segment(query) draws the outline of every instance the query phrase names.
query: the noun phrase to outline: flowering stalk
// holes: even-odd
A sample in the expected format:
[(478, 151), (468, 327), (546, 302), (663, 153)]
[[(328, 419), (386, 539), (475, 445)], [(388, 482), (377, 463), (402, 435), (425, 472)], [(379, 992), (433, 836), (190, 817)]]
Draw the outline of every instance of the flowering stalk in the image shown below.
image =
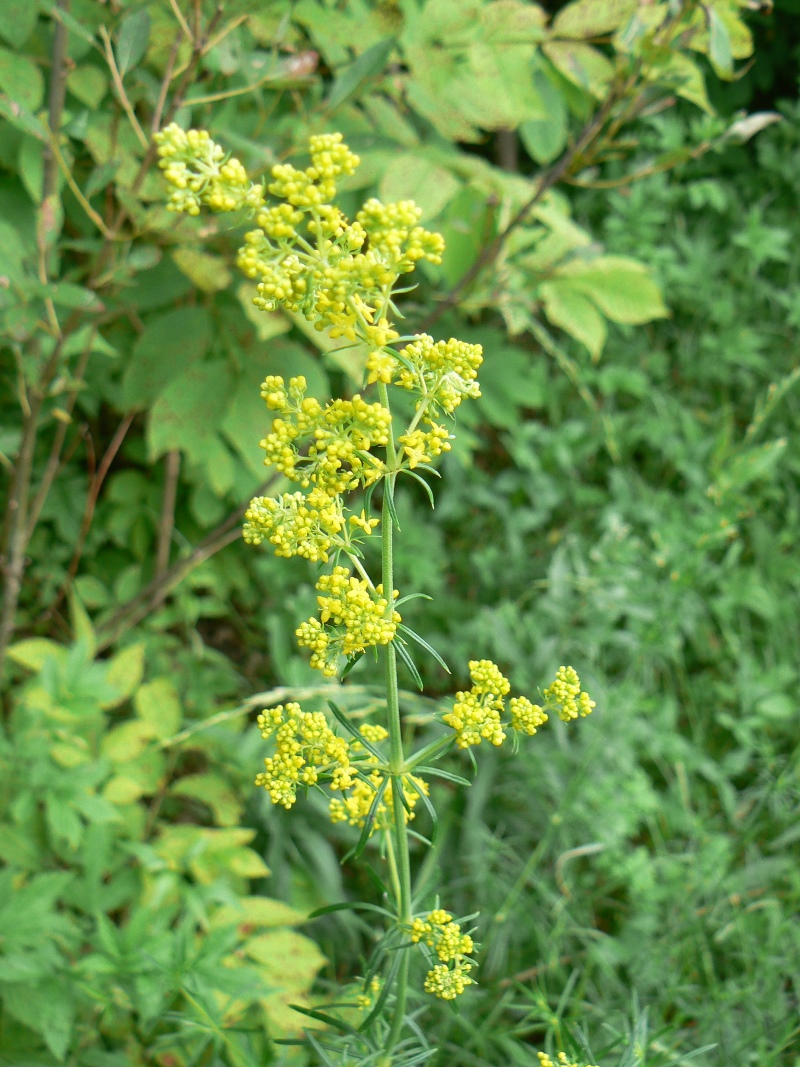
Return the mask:
[[(174, 124), (157, 136), (164, 175), (174, 187), (168, 207), (194, 216), (204, 208), (255, 216), (257, 227), (246, 234), (237, 260), (244, 273), (257, 280), (256, 306), (270, 312), (280, 308), (304, 315), (317, 329), (366, 347), (365, 391), (374, 387), (378, 400), (336, 398), (325, 405), (307, 395), (305, 378), (266, 377), (260, 393), (275, 419), (261, 443), (267, 463), (299, 486), (299, 491), (251, 501), (243, 533), (248, 544), (270, 543), (279, 557), (301, 556), (318, 565), (334, 564), (316, 581), (318, 612), (296, 629), (299, 646), (310, 649), (311, 665), (329, 677), (341, 676), (370, 648), (384, 651), (386, 724), (365, 723), (358, 729), (333, 703), (330, 710), (348, 733), (341, 737), (322, 712), (305, 712), (295, 702), (266, 711), (258, 718), (263, 737), (274, 746), (257, 781), (275, 803), (291, 809), (300, 790), (327, 786), (330, 818), (362, 829), (356, 857), (374, 835), (382, 844), (394, 893), (394, 916), (381, 944), (392, 986), (380, 993), (391, 1017), (372, 1009), (361, 1027), (370, 1063), (393, 1064), (396, 1050), (405, 1043), (410, 970), (415, 946), (428, 962), (424, 992), (452, 1001), (474, 982), (473, 939), (450, 914), (437, 906), (426, 914), (414, 914), (408, 826), (420, 798), (433, 816), (426, 777), (433, 773), (456, 777), (431, 766), (451, 749), (503, 743), (509, 730), (532, 736), (554, 710), (566, 721), (589, 713), (594, 706), (572, 668), (561, 667), (539, 706), (521, 695), (506, 702), (511, 684), (488, 659), (469, 662), (471, 684), (438, 719), (450, 732), (406, 758), (398, 683), (398, 654), (422, 687), (410, 650), (412, 643), (441, 659), (425, 641), (401, 622), (394, 582), (395, 487), (400, 476), (412, 477), (432, 493), (422, 474), (450, 447), (451, 434), (441, 419), (451, 417), (464, 398), (478, 397), (482, 348), (453, 339), (438, 342), (424, 333), (402, 340), (393, 323), (395, 284), (421, 260), (440, 263), (444, 239), (419, 227), (420, 211), (410, 200), (388, 205), (369, 199), (351, 222), (333, 205), (338, 177), (352, 174), (359, 161), (337, 134), (312, 136), (309, 143), (310, 167), (274, 166), (269, 185), (251, 183), (240, 161), (227, 157), (204, 131), (184, 131)], [(389, 388), (414, 394), (414, 411), (402, 432), (396, 433)], [(381, 525), (381, 582), (370, 578), (363, 547)], [(370, 501), (380, 482), (383, 496), (380, 520), (371, 516)], [(359, 1005), (370, 1010), (376, 977), (365, 983)]]

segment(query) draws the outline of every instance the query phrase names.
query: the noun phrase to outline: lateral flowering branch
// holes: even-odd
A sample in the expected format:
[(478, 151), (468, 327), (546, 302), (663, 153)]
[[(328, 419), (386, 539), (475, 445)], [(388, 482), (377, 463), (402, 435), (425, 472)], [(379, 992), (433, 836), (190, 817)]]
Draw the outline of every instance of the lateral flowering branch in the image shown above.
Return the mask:
[[(270, 544), (277, 555), (333, 565), (316, 579), (317, 612), (295, 630), (299, 646), (309, 650), (311, 666), (331, 678), (369, 648), (381, 648), (386, 668), (386, 727), (372, 722), (357, 729), (345, 718), (351, 737), (338, 736), (325, 714), (290, 703), (262, 712), (258, 724), (272, 751), (256, 781), (275, 804), (291, 809), (300, 791), (327, 786), (330, 820), (362, 829), (363, 842), (376, 835), (386, 855), (397, 911), (396, 930), (424, 953), (429, 965), (423, 989), (444, 1000), (453, 1000), (474, 983), (473, 939), (443, 908), (414, 917), (407, 827), (421, 801), (434, 817), (423, 763), (432, 746), (436, 760), (453, 744), (464, 750), (486, 741), (500, 746), (510, 730), (532, 736), (553, 712), (566, 721), (588, 714), (594, 706), (572, 667), (561, 667), (539, 706), (524, 696), (509, 697), (510, 683), (491, 660), (470, 660), (471, 689), (459, 693), (441, 721), (454, 732), (407, 759), (399, 705), (395, 643), (409, 664), (407, 637), (433, 650), (401, 623), (393, 577), (394, 488), (398, 477), (432, 465), (452, 444), (447, 423), (463, 400), (480, 396), (481, 345), (420, 334), (402, 340), (393, 323), (395, 285), (422, 261), (441, 263), (444, 238), (419, 226), (421, 211), (411, 200), (388, 204), (370, 198), (351, 221), (333, 203), (339, 178), (352, 175), (360, 161), (337, 133), (312, 136), (308, 144), (309, 165), (302, 170), (286, 162), (272, 167), (271, 182), (252, 183), (240, 161), (229, 156), (202, 130), (183, 131), (174, 123), (156, 136), (164, 176), (173, 187), (168, 209), (196, 216), (203, 207), (256, 220), (237, 256), (240, 269), (256, 282), (256, 307), (303, 315), (316, 329), (367, 347), (364, 392), (325, 403), (308, 395), (306, 378), (269, 375), (260, 393), (273, 419), (261, 442), (266, 462), (298, 488), (275, 498), (255, 497), (246, 512), (243, 536), (248, 545)], [(393, 1018), (384, 1044), (388, 1052), (398, 1043), (404, 1025), (409, 954), (403, 952), (393, 980)], [(414, 394), (413, 414), (406, 426), (395, 425), (390, 405), (390, 387)], [(363, 544), (381, 529), (381, 580), (373, 581), (364, 564)], [(379, 482), (383, 485), (382, 518), (371, 517), (368, 501)]]

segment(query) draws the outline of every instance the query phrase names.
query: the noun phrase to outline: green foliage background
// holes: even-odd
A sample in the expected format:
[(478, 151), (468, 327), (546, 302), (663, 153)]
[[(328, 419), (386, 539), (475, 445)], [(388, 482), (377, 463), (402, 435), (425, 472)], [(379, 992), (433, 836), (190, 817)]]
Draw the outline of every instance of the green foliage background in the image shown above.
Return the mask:
[[(106, 27), (131, 105), (151, 117), (167, 63), (191, 73), (178, 118), (204, 126), (255, 171), (291, 154), (315, 128), (339, 129), (364, 160), (341, 205), (351, 211), (367, 196), (414, 197), (448, 241), (447, 259), (403, 305), (416, 328), (530, 192), (530, 174), (557, 156), (601, 89), (572, 82), (541, 52), (530, 92), (516, 75), (536, 34), (478, 49), (471, 27), (480, 4), (361, 2), (227, 3), (217, 30), (233, 29), (195, 60), (167, 4), (71, 2), (63, 155), (80, 191), (108, 227), (124, 208), (127, 238), (105, 243), (62, 178), (63, 215), (42, 238), (42, 111), (56, 17), (47, 3), (5, 3), (0, 16), (0, 271), (3, 320), (0, 449), (6, 468), (19, 463), (26, 392), (51, 355), (41, 331), (46, 296), (72, 330), (41, 400), (31, 491), (53, 478), (29, 543), (0, 737), (0, 1061), (20, 1065), (303, 1063), (304, 1053), (271, 1043), (300, 1025), (289, 1003), (324, 1003), (369, 947), (369, 927), (341, 914), (304, 924), (312, 909), (375, 890), (340, 858), (351, 842), (311, 796), (287, 817), (251, 787), (262, 753), (252, 711), (300, 687), (312, 708), (318, 680), (294, 647), (293, 630), (310, 609), (313, 568), (246, 549), (235, 536), (241, 508), (264, 479), (258, 440), (267, 421), (257, 388), (266, 373), (305, 374), (318, 397), (359, 387), (357, 356), (308, 337), (300, 322), (255, 313), (230, 261), (239, 237), (211, 221), (172, 217), (95, 44)], [(492, 273), (434, 327), (485, 346), (481, 401), (462, 413), (434, 512), (415, 491), (399, 497), (398, 583), (435, 597), (408, 617), (454, 666), (478, 655), (496, 659), (518, 689), (531, 691), (563, 661), (575, 665), (599, 708), (573, 735), (556, 728), (516, 755), (480, 751), (480, 773), (466, 793), (436, 787), (445, 831), (430, 866), (430, 883), (460, 915), (480, 909), (481, 983), (454, 1009), (429, 1008), (427, 1031), (441, 1064), (531, 1064), (535, 1048), (562, 1046), (605, 1067), (676, 1063), (798, 1065), (798, 755), (800, 455), (793, 430), (798, 414), (800, 111), (795, 100), (797, 14), (788, 2), (753, 17), (758, 61), (746, 77), (709, 88), (718, 111), (777, 106), (784, 118), (749, 142), (690, 156), (725, 125), (685, 100), (638, 121), (628, 159), (606, 161), (598, 175), (609, 182), (671, 156), (679, 168), (610, 190), (562, 186)], [(565, 323), (554, 294), (587, 249), (611, 258), (613, 301), (595, 296)], [(454, 683), (429, 662), (415, 720)], [(347, 680), (354, 711), (369, 699), (374, 678), (365, 660)], [(645, 266), (661, 291), (631, 288), (632, 259)], [(47, 248), (50, 277), (37, 274), (37, 229)]]

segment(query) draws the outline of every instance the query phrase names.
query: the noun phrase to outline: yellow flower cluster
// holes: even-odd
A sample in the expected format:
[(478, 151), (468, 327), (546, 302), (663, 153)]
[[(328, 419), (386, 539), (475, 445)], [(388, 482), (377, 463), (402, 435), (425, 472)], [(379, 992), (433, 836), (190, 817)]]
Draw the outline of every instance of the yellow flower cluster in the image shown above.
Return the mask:
[(354, 778), (349, 742), (334, 734), (322, 712), (304, 713), (297, 703), (289, 703), (262, 712), (257, 719), (263, 738), (275, 737), (275, 755), (265, 758), (265, 770), (256, 777), (256, 785), (266, 789), (272, 802), (290, 809), (295, 802), (298, 786), (316, 784), (322, 775), (329, 779), (332, 789), (345, 790), (353, 784)]
[[(361, 765), (367, 769), (372, 768), (367, 778), (360, 776), (344, 794), (343, 799), (332, 798), (330, 802), (330, 815), (332, 823), (347, 822), (350, 826), (363, 827), (378, 790), (383, 786), (384, 776), (376, 766), (378, 761), (372, 753), (367, 753)], [(404, 820), (408, 823), (414, 816), (414, 810), (419, 798), (419, 789), (427, 796), (428, 792), (427, 782), (408, 774), (403, 778)], [(376, 809), (371, 834), (392, 827), (394, 818), (394, 801), (392, 787), (389, 782)], [(358, 728), (361, 735), (372, 744), (380, 743), (388, 737), (388, 731), (380, 725), (367, 723)], [(360, 753), (365, 751), (360, 742), (356, 741), (351, 744), (351, 752)]]
[(554, 711), (565, 721), (590, 714), (595, 705), (586, 692), (581, 691), (580, 679), (572, 667), (560, 667), (552, 684), (544, 691), (545, 707), (532, 703), (526, 696), (514, 697), (509, 700), (510, 722), (504, 724), (502, 717), (505, 711), (504, 698), (510, 690), (510, 684), (495, 664), (487, 660), (469, 661), (470, 674), (473, 684), (469, 691), (457, 693), (453, 710), (443, 716), (443, 722), (456, 730), (456, 743), (461, 749), (480, 744), (484, 738), (499, 746), (505, 739), (504, 726), (510, 725), (514, 730), (532, 736), (548, 719), (547, 710)]
[[(273, 166), (269, 192), (283, 202), (260, 210), (256, 220), (259, 228), (248, 233), (237, 260), (245, 275), (258, 280), (255, 305), (270, 312), (280, 306), (305, 316), (317, 329), (382, 346), (399, 337), (382, 314), (398, 275), (412, 271), (420, 258), (440, 263), (444, 245), (442, 237), (418, 226), (421, 211), (410, 200), (386, 205), (372, 198), (351, 222), (331, 203), (336, 193), (336, 179), (353, 173), (360, 160), (342, 141), (341, 133), (311, 137), (309, 144), (311, 166), (301, 171), (286, 163)], [(311, 244), (297, 229), (305, 216)]]
[(485, 738), (498, 747), (505, 739), (506, 735), (503, 730), (500, 717), (504, 709), (503, 697), (509, 692), (510, 684), (495, 664), (488, 660), (469, 661), (470, 676), (473, 683), (471, 690), (457, 693), (453, 711), (443, 716), (443, 722), (456, 730), (456, 743), (461, 749), (477, 745)]
[(446, 428), (427, 417), (424, 422), (430, 429), (424, 430), (418, 428), (399, 436), (398, 440), (408, 458), (408, 465), (412, 470), (421, 464), (430, 463), (444, 452), (450, 451), (452, 438)]
[(470, 935), (462, 933), (460, 925), (453, 921), (452, 915), (443, 909), (435, 909), (424, 918), (413, 919), (411, 930), (412, 943), (422, 943), (431, 948), (440, 961), (427, 974), (424, 985), (424, 990), (446, 1000), (453, 1000), (475, 981), (468, 976), (473, 966), (471, 962), (464, 959), (475, 947)]
[(548, 704), (556, 709), (559, 716), (564, 722), (589, 715), (596, 705), (586, 692), (581, 692), (581, 683), (576, 671), (572, 667), (560, 666), (557, 672), (555, 680), (544, 692), (544, 696)]
[(165, 177), (175, 188), (168, 201), (169, 210), (197, 216), (202, 204), (217, 212), (227, 212), (245, 208), (256, 209), (263, 204), (262, 186), (249, 181), (245, 169), (238, 159), (227, 157), (222, 147), (214, 142), (205, 130), (183, 130), (174, 122), (155, 135), (161, 167)]
[(565, 1053), (560, 1051), (556, 1062), (547, 1053), (541, 1052), (537, 1053), (540, 1067), (578, 1067), (577, 1062), (571, 1062)]
[(396, 354), (382, 350), (371, 351), (367, 361), (368, 380), (395, 384), (418, 394), (417, 407), (433, 405), (451, 414), (465, 396), (475, 398), (481, 396), (476, 374), (483, 360), (481, 344), (474, 345), (451, 338), (447, 341), (435, 342), (428, 334), (420, 334)]
[[(384, 470), (383, 462), (370, 454), (371, 447), (387, 445), (391, 415), (380, 403), (368, 403), (357, 393), (350, 400), (336, 398), (323, 407), (317, 399), (305, 397), (306, 379), (302, 376), (290, 379), (288, 391), (281, 376), (268, 376), (262, 386), (262, 394), (269, 408), (284, 416), (273, 421), (271, 431), (259, 444), (265, 451), (265, 462), (305, 487), (314, 484), (328, 496), (333, 497), (379, 480)], [(300, 448), (310, 440), (305, 456), (300, 454)]]
[[(299, 645), (312, 650), (311, 666), (321, 670), (327, 676), (335, 676), (339, 655), (350, 656), (371, 646), (386, 645), (394, 639), (401, 618), (398, 612), (391, 611), (380, 584), (372, 590), (366, 580), (354, 577), (348, 568), (336, 566), (331, 574), (321, 576), (316, 585), (318, 592), (319, 618), (313, 617), (300, 625), (296, 631)], [(394, 590), (393, 598), (399, 594)]]
[(327, 562), (329, 549), (344, 526), (341, 498), (330, 496), (318, 487), (306, 495), (301, 493), (285, 494), (278, 498), (255, 497), (246, 512), (243, 538), (247, 544), (257, 545), (266, 539), (273, 545), (277, 556), (288, 558), (297, 555), (314, 562)]

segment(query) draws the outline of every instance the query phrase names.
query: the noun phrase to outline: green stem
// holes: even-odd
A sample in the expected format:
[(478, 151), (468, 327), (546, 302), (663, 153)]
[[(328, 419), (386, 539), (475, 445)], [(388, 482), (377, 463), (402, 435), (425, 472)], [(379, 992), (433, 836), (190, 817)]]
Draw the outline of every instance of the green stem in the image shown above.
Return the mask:
[[(397, 919), (401, 928), (411, 924), (411, 882), (408, 834), (402, 797), (403, 777), (405, 762), (400, 714), (396, 656), (393, 644), (386, 645), (385, 656), (387, 714), (390, 746), (390, 771), (392, 778), (392, 805), (394, 821), (393, 833), (398, 882)], [(394, 475), (390, 474), (385, 480), (382, 513), (382, 579), (384, 594), (389, 603), (387, 611), (393, 611), (394, 570), (393, 565), (393, 527), (388, 495), (394, 490)], [(396, 981), (394, 1013), (385, 1051), (389, 1056), (399, 1040), (404, 1024), (408, 987), (409, 953), (403, 951)], [(396, 457), (393, 437), (391, 431), (386, 453), (390, 468), (394, 466)], [(384, 385), (380, 390), (380, 401), (388, 408), (388, 391)]]

